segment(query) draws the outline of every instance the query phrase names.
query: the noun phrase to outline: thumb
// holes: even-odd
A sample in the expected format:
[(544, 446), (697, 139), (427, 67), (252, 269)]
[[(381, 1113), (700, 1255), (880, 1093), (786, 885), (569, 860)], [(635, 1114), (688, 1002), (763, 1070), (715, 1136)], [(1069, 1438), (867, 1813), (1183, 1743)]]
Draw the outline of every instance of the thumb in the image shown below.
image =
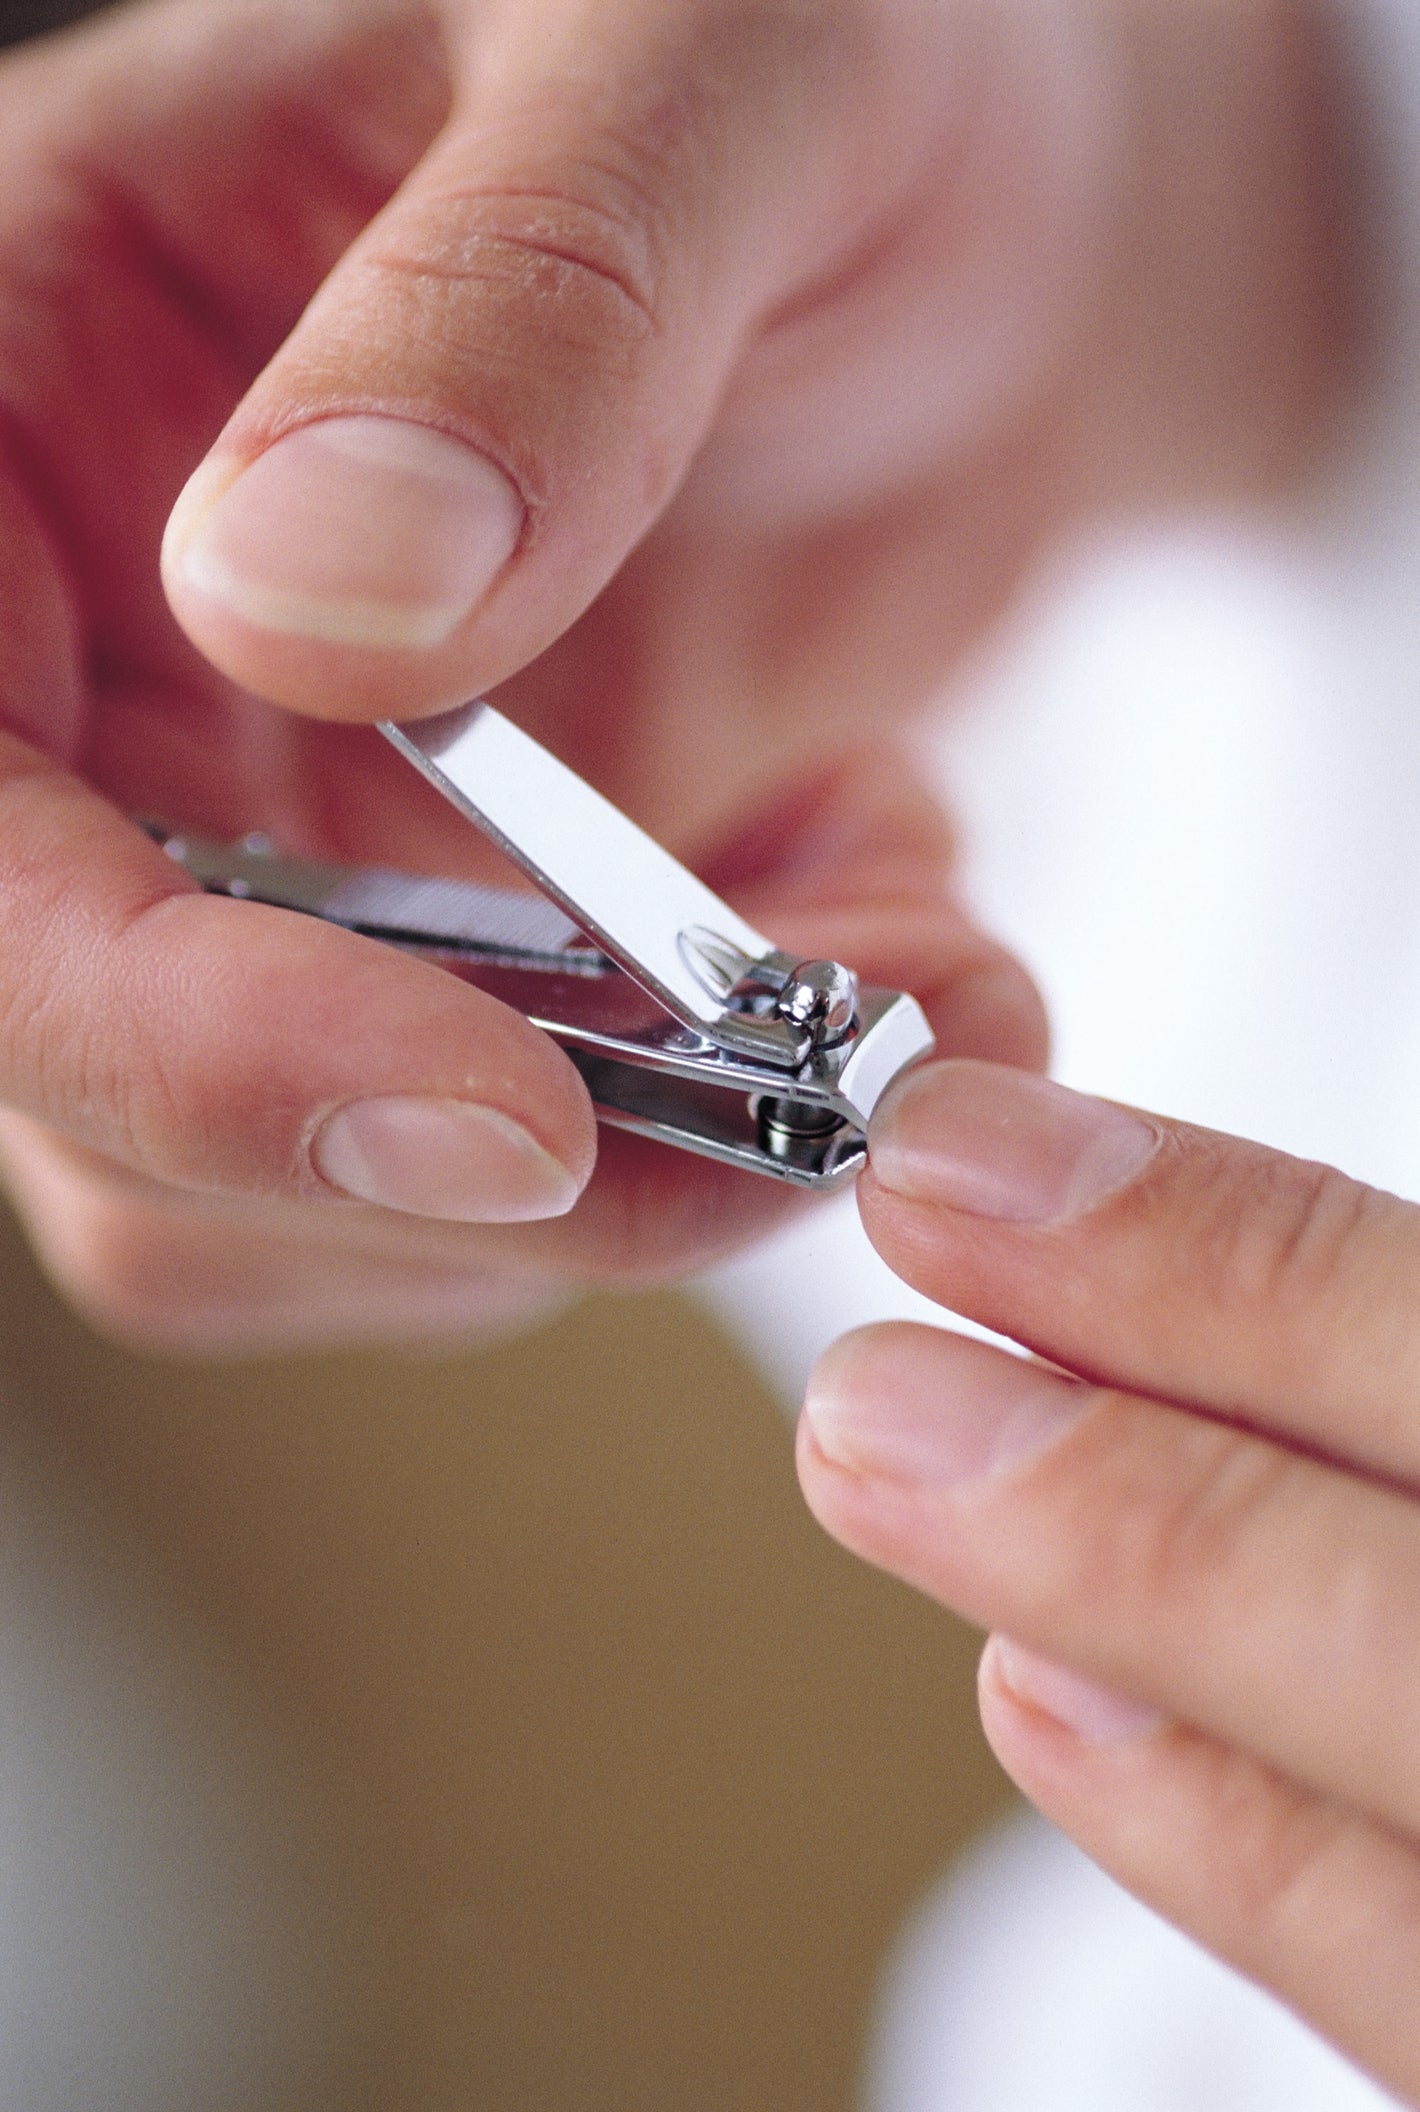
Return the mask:
[(455, 115), (426, 157), (344, 258), (182, 493), (165, 537), (164, 578), (174, 613), (206, 655), (244, 687), (316, 716), (356, 718), (438, 709), (502, 681), (559, 635), (597, 595), (673, 493), (710, 422), (745, 333), (759, 314), (824, 265), (842, 231), (876, 133), (863, 71), (866, 10), (774, 0), (503, 0), (450, 28)]

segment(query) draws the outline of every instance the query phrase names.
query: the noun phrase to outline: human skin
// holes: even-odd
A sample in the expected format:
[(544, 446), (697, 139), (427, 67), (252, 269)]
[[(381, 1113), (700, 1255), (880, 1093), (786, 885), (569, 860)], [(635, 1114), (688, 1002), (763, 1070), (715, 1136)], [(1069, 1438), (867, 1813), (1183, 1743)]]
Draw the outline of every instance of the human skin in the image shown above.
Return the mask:
[(1323, 1168), (1181, 1124), (1113, 1107), (990, 1065), (929, 1065), (889, 1097), (874, 1124), (862, 1207), (873, 1240), (892, 1267), (929, 1296), (1029, 1346), (1051, 1369), (933, 1329), (899, 1326), (859, 1331), (831, 1349), (811, 1383), (798, 1443), (801, 1478), (813, 1511), (847, 1545), (994, 1631), (981, 1665), (982, 1720), (999, 1758), (1034, 1802), (1131, 1890), (1285, 2000), (1408, 2102), (1420, 2101), (1420, 2036), (1412, 1993), (1420, 1960), (1420, 1825), (1415, 1638), (1420, 1611), (1420, 1447), (1414, 1411), (1420, 1362), (1420, 1209)]
[(1039, 1064), (1045, 1037), (1034, 992), (953, 901), (949, 836), (893, 744), (1013, 596), (1044, 544), (1084, 511), (1146, 493), (1285, 491), (1303, 475), (1347, 390), (1354, 329), (1336, 225), (1338, 86), (1300, 8), (965, 6), (913, 0), (456, 0), (423, 9), (399, 0), (183, 0), (125, 9), (0, 66), (1, 901), (11, 939), (0, 983), (0, 1151), (9, 1188), (52, 1272), (100, 1325), (135, 1339), (214, 1349), (469, 1330), (518, 1318), (581, 1280), (672, 1274), (754, 1235), (786, 1206), (767, 1186), (596, 1132), (582, 1086), (553, 1046), (476, 991), (338, 931), (199, 896), (122, 817), (144, 811), (220, 834), (262, 825), (292, 849), (454, 872), (478, 869), (470, 834), (354, 720), (431, 709), (485, 689), (792, 946), (846, 954), (863, 974), (915, 988), (948, 1052)]

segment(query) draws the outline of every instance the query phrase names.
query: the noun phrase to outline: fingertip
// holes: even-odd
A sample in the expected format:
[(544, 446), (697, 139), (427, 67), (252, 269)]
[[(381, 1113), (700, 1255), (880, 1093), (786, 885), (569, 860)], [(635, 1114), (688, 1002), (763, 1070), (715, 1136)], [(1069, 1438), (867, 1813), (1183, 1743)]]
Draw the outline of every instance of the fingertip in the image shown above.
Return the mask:
[[(455, 1221), (509, 1223), (558, 1214), (575, 1202), (595, 1159), (596, 1125), (585, 1087), (568, 1058), (524, 1017), (433, 965), (325, 923), (272, 907), (183, 890), (128, 919), (95, 966), (60, 963), (62, 1032), (50, 1032), (41, 1072), (14, 1096), (67, 1134), (159, 1180), (235, 1194), (300, 1197), (336, 1205), (341, 1197)], [(323, 1169), (316, 1143), (332, 1134), (343, 1147)]]
[(540, 1221), (565, 1216), (576, 1204), (590, 1169), (577, 1169), (567, 1161), (580, 1156), (574, 1151), (555, 1153), (539, 1142), (524, 1125), (494, 1107), (450, 1096), (398, 1094), (364, 1097), (335, 1110), (321, 1124), (310, 1146), (311, 1162), (323, 1180), (340, 1194), (396, 1211), (458, 1223), (493, 1224)]
[(879, 1355), (890, 1356), (900, 1342), (909, 1350), (919, 1337), (933, 1333), (917, 1323), (905, 1321), (885, 1321), (861, 1325), (838, 1338), (819, 1357), (808, 1379), (800, 1424), (812, 1431), (815, 1408), (825, 1402), (854, 1392), (876, 1368)]
[(512, 482), (489, 456), (459, 438), (410, 417), (336, 414), (284, 432), (253, 457), (222, 448), (200, 465), (178, 498), (164, 536), (161, 574), (174, 615), (206, 657), (243, 687), (316, 717), (349, 718), (437, 709), (486, 684), (470, 656), (469, 632), (521, 543), (527, 510)]
[(934, 1331), (912, 1322), (885, 1321), (860, 1326), (840, 1337), (820, 1356), (809, 1377), (796, 1429), (796, 1461), (801, 1489), (812, 1513), (827, 1532), (866, 1555), (870, 1550), (857, 1544), (854, 1528), (862, 1500), (871, 1503), (870, 1481), (852, 1447), (840, 1441), (844, 1421), (851, 1423), (855, 1406), (878, 1387), (883, 1371), (900, 1370), (904, 1361), (911, 1367), (913, 1384), (921, 1381), (920, 1357), (925, 1346), (929, 1360), (936, 1341)]
[(918, 1065), (893, 1082), (873, 1115), (870, 1149), (876, 1196), (886, 1191), (902, 1203), (1017, 1227), (1060, 1227), (1084, 1218), (1147, 1173), (1164, 1142), (1161, 1125), (1126, 1108), (1079, 1093), (1014, 1067), (949, 1057)]
[(1096, 1750), (1132, 1747), (1151, 1739), (1167, 1722), (1158, 1709), (1102, 1684), (997, 1632), (988, 1639), (978, 1669), (978, 1689), (984, 1729), (1005, 1765), (1053, 1762), (1058, 1766)]

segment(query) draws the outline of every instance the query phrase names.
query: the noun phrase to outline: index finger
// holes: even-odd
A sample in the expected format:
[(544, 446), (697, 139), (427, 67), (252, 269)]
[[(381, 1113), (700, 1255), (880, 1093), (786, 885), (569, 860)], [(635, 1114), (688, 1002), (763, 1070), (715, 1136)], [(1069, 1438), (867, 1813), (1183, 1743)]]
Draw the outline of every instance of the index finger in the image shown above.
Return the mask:
[(916, 1071), (883, 1104), (871, 1137), (871, 1169), (859, 1186), (866, 1227), (885, 1260), (916, 1289), (1082, 1376), (1254, 1424), (1387, 1477), (1420, 1481), (1420, 1208), (1326, 1168), (1193, 1126), (1135, 1113), (993, 1065), (946, 1063)]

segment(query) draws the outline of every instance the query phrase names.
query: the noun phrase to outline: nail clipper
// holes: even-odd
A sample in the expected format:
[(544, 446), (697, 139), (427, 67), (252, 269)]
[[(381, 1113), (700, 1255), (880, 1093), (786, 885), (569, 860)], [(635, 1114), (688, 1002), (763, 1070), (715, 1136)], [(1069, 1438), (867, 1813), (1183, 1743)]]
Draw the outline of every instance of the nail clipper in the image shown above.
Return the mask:
[(486, 702), (475, 702), (433, 719), (379, 728), (396, 749), (531, 878), (540, 895), (388, 871), (290, 860), (257, 835), (229, 847), (155, 827), (165, 850), (210, 891), (308, 913), (429, 958), (524, 1013), (563, 1048), (584, 1078), (602, 1122), (808, 1189), (828, 1191), (852, 1180), (866, 1163), (866, 1124), (889, 1083), (934, 1047), (930, 1028), (912, 997), (865, 984), (838, 962), (804, 960), (776, 948), (602, 796)]

